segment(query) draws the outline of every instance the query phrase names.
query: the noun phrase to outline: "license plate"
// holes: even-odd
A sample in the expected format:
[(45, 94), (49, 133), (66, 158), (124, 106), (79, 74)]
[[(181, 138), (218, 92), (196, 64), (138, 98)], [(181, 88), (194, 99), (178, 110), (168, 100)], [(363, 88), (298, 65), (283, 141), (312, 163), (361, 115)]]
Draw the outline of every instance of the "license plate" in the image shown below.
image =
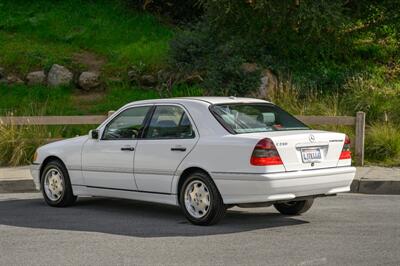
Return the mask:
[(322, 157), (321, 156), (321, 152), (319, 148), (308, 148), (306, 149), (302, 149), (301, 152), (303, 162), (306, 163), (318, 162), (321, 161)]

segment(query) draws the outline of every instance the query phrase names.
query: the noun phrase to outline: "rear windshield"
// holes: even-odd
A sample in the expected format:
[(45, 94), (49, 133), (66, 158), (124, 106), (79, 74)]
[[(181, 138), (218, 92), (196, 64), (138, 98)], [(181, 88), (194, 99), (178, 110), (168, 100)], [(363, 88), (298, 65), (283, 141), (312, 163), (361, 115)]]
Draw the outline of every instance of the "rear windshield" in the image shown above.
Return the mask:
[(210, 110), (220, 123), (230, 132), (236, 134), (245, 133), (262, 132), (277, 131), (300, 130), (308, 129), (310, 128), (285, 111), (276, 106), (271, 104), (257, 103), (253, 104), (249, 103), (237, 103), (235, 104), (219, 104), (210, 106)]

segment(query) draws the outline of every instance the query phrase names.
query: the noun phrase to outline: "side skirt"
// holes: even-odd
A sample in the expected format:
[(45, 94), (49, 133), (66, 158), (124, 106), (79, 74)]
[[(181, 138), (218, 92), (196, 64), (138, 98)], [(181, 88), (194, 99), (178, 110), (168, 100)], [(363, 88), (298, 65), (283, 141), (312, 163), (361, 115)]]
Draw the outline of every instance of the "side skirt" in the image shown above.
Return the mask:
[(71, 185), (75, 196), (93, 196), (106, 197), (127, 199), (158, 203), (176, 206), (178, 206), (177, 195), (173, 194), (162, 193), (132, 190), (108, 188), (87, 186), (81, 185)]

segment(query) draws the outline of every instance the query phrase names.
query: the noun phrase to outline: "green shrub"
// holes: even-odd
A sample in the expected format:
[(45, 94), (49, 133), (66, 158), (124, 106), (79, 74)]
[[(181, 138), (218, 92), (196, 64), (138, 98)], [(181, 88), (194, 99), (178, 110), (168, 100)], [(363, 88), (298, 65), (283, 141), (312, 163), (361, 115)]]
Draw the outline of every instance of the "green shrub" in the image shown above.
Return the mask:
[[(398, 8), (390, 1), (346, 3), (326, 0), (320, 1), (307, 0), (297, 1), (274, 1), (270, 0), (250, 1), (224, 0), (199, 0), (206, 12), (200, 22), (177, 34), (171, 44), (171, 56), (175, 65), (193, 71), (202, 72), (204, 76), (204, 85), (214, 94), (233, 94), (244, 95), (257, 87), (252, 77), (242, 76), (238, 69), (241, 62), (257, 63), (262, 68), (268, 68), (279, 75), (281, 80), (289, 80), (300, 90), (305, 91), (311, 88), (326, 93), (341, 92), (343, 86), (349, 78), (360, 74), (369, 73), (381, 74), (381, 69), (387, 68), (386, 64), (389, 60), (393, 66), (399, 63), (399, 31)], [(385, 19), (380, 23), (371, 22), (375, 19)], [(392, 75), (392, 81), (399, 75)], [(397, 19), (388, 19), (391, 15)]]
[(201, 85), (214, 95), (230, 95), (241, 96), (248, 95), (258, 87), (260, 82), (260, 71), (256, 71), (251, 73), (244, 73), (241, 68), (242, 64), (250, 61), (243, 51), (249, 49), (250, 44), (243, 42), (243, 40), (234, 38), (221, 42), (212, 36), (210, 29), (205, 23), (201, 22), (193, 26), (191, 30), (180, 31), (170, 43), (170, 52), (171, 56), (170, 63), (172, 67), (185, 74), (198, 73), (205, 79)]
[(198, 0), (142, 0), (138, 1), (132, 1), (139, 4), (140, 8), (154, 12), (168, 17), (177, 22), (182, 22), (191, 21), (197, 19), (203, 12), (202, 6), (198, 4)]
[(347, 38), (341, 35), (340, 27), (343, 21), (342, 7), (333, 1), (302, 1), (298, 7), (287, 1), (278, 2), (266, 0), (260, 1), (245, 1), (227, 0), (221, 1), (203, 0), (206, 13), (201, 22), (177, 35), (171, 44), (171, 54), (176, 65), (203, 72), (205, 76), (204, 85), (214, 93), (219, 94), (226, 92), (230, 94), (244, 95), (258, 87), (259, 80), (254, 79), (258, 75), (243, 75), (240, 70), (240, 65), (245, 62), (256, 63), (263, 68), (269, 68), (276, 72), (292, 76), (292, 81), (309, 87), (322, 88), (339, 84), (345, 79), (349, 72), (344, 58), (350, 49), (339, 49), (347, 45)]
[(379, 163), (383, 163), (400, 166), (400, 128), (394, 125), (385, 123), (377, 123), (369, 127), (367, 131), (366, 139), (365, 144), (365, 155), (366, 159), (372, 162)]
[(392, 122), (393, 123), (400, 124), (400, 88), (396, 87), (399, 83), (390, 84), (385, 81), (379, 81), (379, 79), (372, 77), (354, 77), (347, 82), (344, 86), (344, 93), (342, 97), (342, 109), (346, 110), (349, 113), (354, 113), (358, 111), (364, 111), (367, 115), (367, 122), (380, 121)]

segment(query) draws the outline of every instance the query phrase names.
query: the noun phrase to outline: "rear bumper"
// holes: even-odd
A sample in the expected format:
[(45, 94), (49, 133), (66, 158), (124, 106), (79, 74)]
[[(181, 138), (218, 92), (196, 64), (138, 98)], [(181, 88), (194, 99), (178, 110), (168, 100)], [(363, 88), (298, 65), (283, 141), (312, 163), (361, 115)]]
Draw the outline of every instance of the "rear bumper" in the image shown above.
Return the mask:
[(213, 172), (212, 176), (221, 194), (225, 204), (253, 203), (264, 202), (269, 202), (294, 199), (298, 197), (322, 195), (330, 195), (342, 192), (348, 192), (356, 171), (356, 167), (338, 167), (334, 168), (312, 170), (288, 172), (266, 174)]
[(40, 190), (40, 182), (39, 178), (40, 174), (40, 164), (31, 164), (30, 167), (31, 174), (33, 178), (34, 183), (37, 190)]

